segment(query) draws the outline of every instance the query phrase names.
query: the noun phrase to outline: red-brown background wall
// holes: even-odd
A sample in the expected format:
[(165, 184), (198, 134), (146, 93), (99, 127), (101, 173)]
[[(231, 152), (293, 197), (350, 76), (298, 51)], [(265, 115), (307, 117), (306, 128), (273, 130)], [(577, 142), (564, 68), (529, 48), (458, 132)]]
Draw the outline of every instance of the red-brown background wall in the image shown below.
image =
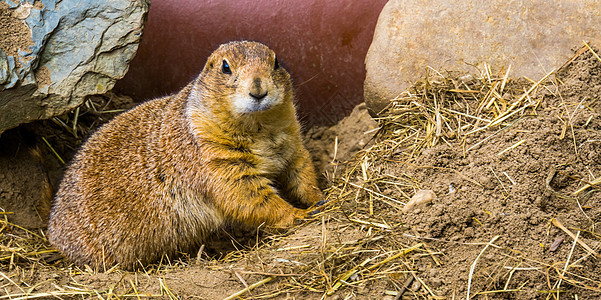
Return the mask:
[(208, 56), (219, 44), (234, 40), (253, 40), (265, 43), (276, 51), (279, 60), (294, 78), (299, 111), (305, 124), (329, 125), (337, 121), (363, 100), (363, 83), (365, 76), (364, 58), (370, 45), (378, 16), (386, 0), (361, 1), (293, 0), (288, 1), (266, 0), (153, 0), (142, 40), (137, 55), (132, 62), (128, 74), (117, 83), (116, 91), (133, 96), (137, 101), (163, 96), (175, 92), (184, 86), (200, 72)]

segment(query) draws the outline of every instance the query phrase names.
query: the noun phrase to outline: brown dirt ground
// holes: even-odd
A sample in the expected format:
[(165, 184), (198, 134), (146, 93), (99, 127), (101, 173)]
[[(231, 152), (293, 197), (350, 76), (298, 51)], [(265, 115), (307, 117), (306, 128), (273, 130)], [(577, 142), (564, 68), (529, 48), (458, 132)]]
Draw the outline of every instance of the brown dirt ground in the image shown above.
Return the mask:
[[(135, 272), (116, 270), (101, 272), (75, 267), (50, 252), (43, 236), (43, 222), (36, 212), (46, 179), (56, 186), (64, 167), (48, 144), (67, 162), (81, 142), (81, 138), (114, 115), (110, 110), (132, 106), (131, 98), (109, 95), (92, 99), (80, 111), (74, 136), (73, 131), (74, 112), (56, 120), (33, 123), (3, 134), (0, 140), (0, 206), (8, 213), (0, 223), (0, 294), (0, 298), (51, 295), (67, 298), (156, 296), (161, 298), (222, 299), (255, 284), (259, 285), (240, 296), (245, 299), (394, 299), (397, 291), (403, 291), (402, 299), (465, 298), (469, 287), (471, 297), (482, 299), (589, 299), (601, 297), (601, 272), (598, 255), (591, 254), (551, 220), (556, 219), (594, 251), (600, 252), (601, 195), (598, 186), (575, 192), (601, 177), (601, 61), (589, 51), (584, 51), (522, 100), (525, 109), (498, 125), (482, 129), (500, 111), (507, 111), (532, 83), (524, 80), (508, 80), (506, 90), (486, 109), (478, 101), (487, 91), (463, 92), (474, 83), (453, 77), (433, 79), (427, 84), (417, 84), (413, 93), (422, 88), (432, 95), (437, 86), (458, 85), (455, 92), (443, 91), (437, 101), (415, 98), (412, 103), (401, 103), (391, 116), (375, 122), (367, 115), (364, 105), (357, 107), (350, 116), (332, 128), (309, 128), (305, 140), (319, 169), (324, 172), (323, 184), (329, 201), (315, 217), (286, 231), (223, 229), (208, 245), (199, 257), (194, 253)], [(401, 202), (407, 202), (419, 188), (433, 190), (437, 197), (429, 204), (403, 213)], [(408, 128), (419, 128), (420, 123), (441, 125), (436, 136), (433, 128), (412, 132)], [(35, 160), (31, 150), (37, 148), (43, 153), (43, 163)], [(552, 244), (560, 239), (559, 247), (551, 252)], [(31, 229), (25, 233), (12, 223)], [(489, 83), (501, 83), (502, 75)]]

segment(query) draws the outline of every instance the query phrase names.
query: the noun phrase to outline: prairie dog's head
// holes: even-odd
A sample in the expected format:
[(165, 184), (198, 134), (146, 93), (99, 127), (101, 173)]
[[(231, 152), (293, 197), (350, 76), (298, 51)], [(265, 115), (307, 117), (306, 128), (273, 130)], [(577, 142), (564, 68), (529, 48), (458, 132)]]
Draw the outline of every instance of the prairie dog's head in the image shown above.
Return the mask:
[(286, 70), (280, 66), (274, 52), (266, 46), (256, 42), (243, 41), (224, 44), (214, 51), (208, 59), (197, 83), (196, 90), (191, 93), (190, 98), (202, 98), (200, 105), (209, 109), (214, 113), (227, 112), (231, 115), (245, 115), (269, 110), (281, 104), (292, 101), (292, 85), (290, 76)]

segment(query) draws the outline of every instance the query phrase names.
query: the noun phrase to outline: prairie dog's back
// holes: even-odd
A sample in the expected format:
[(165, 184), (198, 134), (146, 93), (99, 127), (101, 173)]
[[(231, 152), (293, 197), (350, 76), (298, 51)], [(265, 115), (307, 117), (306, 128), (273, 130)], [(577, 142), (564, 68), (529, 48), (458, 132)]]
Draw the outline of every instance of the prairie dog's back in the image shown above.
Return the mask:
[[(178, 251), (186, 251), (186, 247), (176, 247), (169, 249), (170, 245), (181, 245), (183, 241), (176, 241), (184, 236), (187, 241), (191, 236), (200, 236), (202, 232), (186, 232), (186, 228), (171, 227), (176, 221), (165, 223), (165, 218), (181, 218), (178, 208), (173, 202), (176, 197), (168, 197), (171, 192), (166, 184), (176, 185), (176, 178), (169, 178), (166, 170), (161, 170), (161, 164), (169, 158), (169, 149), (160, 147), (162, 143), (155, 138), (162, 131), (160, 123), (173, 124), (167, 118), (170, 114), (162, 113), (158, 108), (168, 106), (168, 97), (143, 104), (131, 111), (118, 116), (114, 120), (100, 128), (85, 144), (74, 158), (62, 181), (51, 212), (49, 228), (49, 240), (72, 260), (77, 263), (96, 265), (103, 261), (110, 265), (120, 262), (129, 268), (139, 259), (145, 264), (153, 260), (155, 255), (145, 261), (143, 252), (158, 253), (165, 249), (165, 254), (174, 254)], [(209, 231), (221, 223), (220, 216), (205, 217), (205, 231)], [(157, 239), (162, 239), (161, 243), (157, 245)], [(195, 230), (202, 231), (202, 227)], [(183, 245), (191, 243), (186, 241)]]
[(55, 198), (51, 212), (48, 233), (50, 242), (75, 263), (95, 266), (120, 264), (127, 269), (157, 261), (162, 256), (193, 250), (209, 232), (216, 229), (227, 219), (250, 224), (288, 225), (306, 212), (289, 203), (311, 206), (321, 198), (309, 156), (301, 143), (299, 125), (296, 119), (290, 75), (278, 64), (274, 53), (264, 45), (252, 42), (235, 42), (223, 45), (211, 55), (199, 77), (175, 95), (150, 101), (116, 117), (93, 134), (76, 155), (67, 170)]

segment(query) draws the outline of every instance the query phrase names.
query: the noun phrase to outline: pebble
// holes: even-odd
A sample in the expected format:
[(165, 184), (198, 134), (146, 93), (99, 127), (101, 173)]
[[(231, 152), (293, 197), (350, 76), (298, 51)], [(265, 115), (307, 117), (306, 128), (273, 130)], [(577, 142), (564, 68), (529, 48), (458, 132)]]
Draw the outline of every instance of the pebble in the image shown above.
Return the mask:
[(403, 212), (407, 213), (407, 212), (418, 209), (419, 208), (423, 209), (426, 205), (430, 204), (435, 198), (436, 200), (436, 194), (431, 190), (418, 190), (416, 193), (410, 200), (403, 209)]

